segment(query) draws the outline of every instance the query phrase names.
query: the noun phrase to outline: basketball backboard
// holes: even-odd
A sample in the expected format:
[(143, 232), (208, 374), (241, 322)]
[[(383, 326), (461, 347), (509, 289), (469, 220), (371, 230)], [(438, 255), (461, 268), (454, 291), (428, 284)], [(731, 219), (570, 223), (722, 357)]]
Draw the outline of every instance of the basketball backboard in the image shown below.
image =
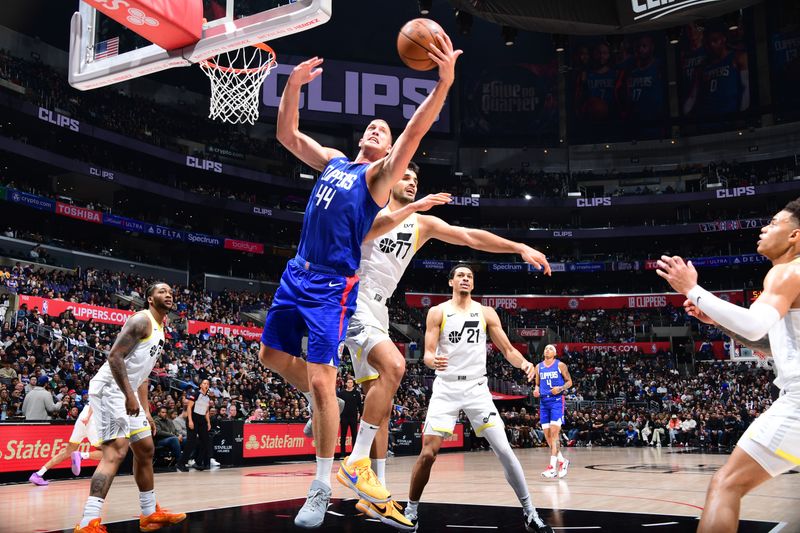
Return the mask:
[[(166, 50), (152, 43), (84, 2), (79, 2), (79, 9), (73, 16), (70, 29), (69, 82), (73, 87), (83, 90), (93, 89), (179, 66), (188, 66), (218, 54), (289, 35), (315, 27), (329, 21), (332, 11), (332, 0), (194, 0), (203, 2), (204, 23), (200, 40), (182, 49)], [(130, 4), (124, 0), (108, 0), (124, 9)], [(139, 16), (143, 11), (134, 9), (132, 16)], [(141, 22), (149, 24), (148, 18), (144, 17)]]

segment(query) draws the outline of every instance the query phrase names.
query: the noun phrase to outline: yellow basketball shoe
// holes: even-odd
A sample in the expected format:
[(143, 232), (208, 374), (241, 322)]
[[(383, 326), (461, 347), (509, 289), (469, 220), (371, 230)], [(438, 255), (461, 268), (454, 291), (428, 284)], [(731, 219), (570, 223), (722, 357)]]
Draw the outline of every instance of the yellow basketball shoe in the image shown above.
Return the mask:
[(371, 459), (367, 457), (353, 463), (352, 465), (348, 464), (348, 456), (341, 461), (340, 468), (337, 473), (337, 479), (340, 483), (356, 492), (360, 499), (364, 499), (372, 503), (387, 503), (391, 498), (391, 494), (380, 482), (371, 468)]
[(368, 517), (379, 520), (383, 523), (402, 531), (416, 531), (417, 527), (416, 523), (412, 522), (403, 515), (402, 510), (402, 506), (393, 500), (383, 504), (375, 504), (361, 498), (355, 505), (356, 509)]

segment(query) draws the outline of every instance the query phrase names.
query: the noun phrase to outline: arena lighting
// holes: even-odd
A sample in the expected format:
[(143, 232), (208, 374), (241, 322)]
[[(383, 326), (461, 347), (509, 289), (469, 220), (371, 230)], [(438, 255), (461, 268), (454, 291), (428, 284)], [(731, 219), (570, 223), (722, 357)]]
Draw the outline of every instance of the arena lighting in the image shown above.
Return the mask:
[(459, 177), (461, 177), (465, 174), (461, 171), (456, 171), (455, 173), (454, 171), (454, 176)]
[(581, 197), (582, 195), (583, 194), (579, 191), (571, 191), (569, 192), (568, 193), (568, 197)]
[(728, 30), (733, 31), (738, 29), (739, 27), (740, 12), (737, 11), (724, 16), (724, 23), (728, 26)]
[(480, 194), (471, 194), (471, 198), (480, 198)]
[(470, 33), (473, 23), (473, 18), (472, 14), (461, 10), (455, 10), (455, 16), (459, 33), (463, 35), (467, 35)]
[(667, 30), (667, 36), (669, 43), (674, 45), (679, 43), (681, 34), (681, 28), (675, 27), (676, 28), (671, 28)]
[(423, 15), (428, 15), (430, 12), (432, 5), (432, 0), (418, 0), (419, 12)]
[(709, 189), (713, 189), (720, 188), (722, 185), (723, 184), (719, 181), (715, 182), (710, 182), (706, 184), (706, 188)]
[[(524, 197), (527, 200), (531, 200), (532, 196), (529, 194), (525, 194)], [(795, 178), (796, 179), (800, 178), (800, 176)]]
[(513, 46), (515, 42), (517, 31), (515, 28), (507, 26), (502, 26), (501, 31), (504, 42), (506, 46)]
[(552, 38), (555, 50), (555, 51), (560, 53), (565, 51), (567, 45), (568, 37), (562, 34), (553, 34)]
[(314, 176), (310, 174), (304, 173), (300, 173), (299, 176), (300, 178), (309, 180), (313, 180), (314, 178)]

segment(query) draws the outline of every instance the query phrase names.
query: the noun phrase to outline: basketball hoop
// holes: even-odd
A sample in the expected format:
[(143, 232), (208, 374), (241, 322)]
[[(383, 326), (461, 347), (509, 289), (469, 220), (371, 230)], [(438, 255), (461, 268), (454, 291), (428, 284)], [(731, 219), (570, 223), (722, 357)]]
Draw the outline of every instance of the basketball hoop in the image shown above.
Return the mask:
[(211, 93), (209, 118), (216, 119), (233, 124), (249, 123), (253, 125), (259, 116), (259, 91), (265, 78), (277, 64), (274, 50), (265, 43), (256, 43), (254, 45), (222, 53), (214, 57), (199, 62), (201, 68), (209, 78), (211, 83)]

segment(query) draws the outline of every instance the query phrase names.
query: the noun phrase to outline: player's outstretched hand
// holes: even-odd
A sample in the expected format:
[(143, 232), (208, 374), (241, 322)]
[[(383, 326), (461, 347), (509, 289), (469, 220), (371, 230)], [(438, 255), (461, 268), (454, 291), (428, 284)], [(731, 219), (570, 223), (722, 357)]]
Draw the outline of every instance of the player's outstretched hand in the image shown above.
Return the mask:
[(520, 368), (526, 375), (528, 382), (534, 381), (535, 375), (536, 365), (535, 365), (529, 361), (524, 361)]
[(423, 212), (427, 211), (433, 207), (439, 205), (443, 205), (452, 202), (452, 195), (449, 193), (443, 193), (430, 194), (419, 200), (415, 201), (412, 205), (416, 212)]
[(322, 74), (323, 70), (320, 66), (323, 63), (323, 59), (316, 56), (312, 58), (300, 63), (293, 69), (291, 74), (287, 83), (294, 83), (299, 85), (303, 85), (311, 82)]
[(680, 256), (661, 256), (661, 258), (657, 263), (658, 267), (657, 274), (666, 280), (676, 292), (687, 295), (690, 290), (697, 286), (698, 275), (691, 261), (685, 262)]
[(712, 325), (716, 325), (716, 322), (707, 315), (691, 302), (692, 301), (688, 299), (684, 301), (683, 306), (688, 315), (693, 317), (706, 324)]
[(545, 275), (551, 276), (551, 268), (547, 260), (545, 255), (537, 250), (526, 245), (523, 245), (523, 248), (520, 252), (521, 257), (525, 262), (530, 264), (540, 270), (542, 270)]
[(436, 33), (436, 43), (430, 45), (431, 51), (427, 55), (439, 66), (439, 76), (440, 80), (451, 85), (454, 81), (456, 59), (464, 52), (461, 50), (454, 50), (452, 42), (447, 34), (442, 34)]

